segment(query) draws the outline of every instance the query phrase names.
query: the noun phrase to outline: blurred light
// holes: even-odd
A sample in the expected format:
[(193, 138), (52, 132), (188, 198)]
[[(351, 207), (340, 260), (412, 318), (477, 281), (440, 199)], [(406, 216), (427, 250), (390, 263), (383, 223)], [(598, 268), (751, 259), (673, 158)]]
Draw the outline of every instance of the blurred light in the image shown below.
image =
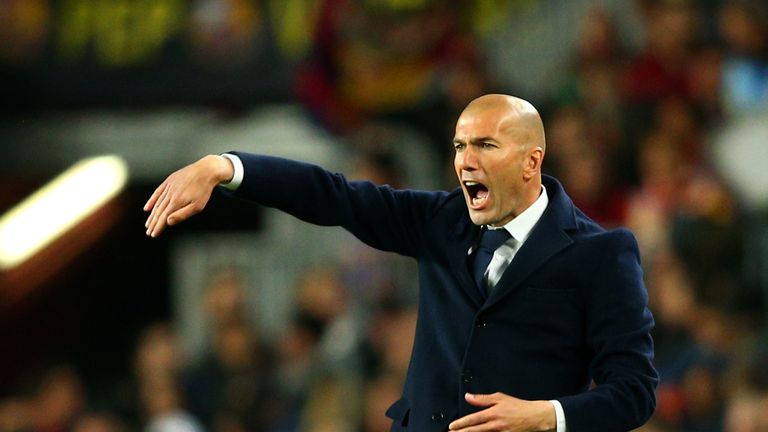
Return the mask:
[(81, 160), (13, 208), (0, 218), (0, 270), (6, 270), (18, 265), (41, 250), (102, 206), (115, 196), (126, 184), (128, 173), (127, 165), (123, 159), (116, 156), (101, 156)]
[(741, 200), (750, 208), (759, 212), (768, 210), (768, 173), (765, 168), (768, 164), (768, 154), (765, 150), (765, 138), (768, 134), (768, 110), (763, 110), (737, 116), (726, 122), (714, 137), (711, 148), (713, 156), (713, 162), (723, 176), (739, 195)]

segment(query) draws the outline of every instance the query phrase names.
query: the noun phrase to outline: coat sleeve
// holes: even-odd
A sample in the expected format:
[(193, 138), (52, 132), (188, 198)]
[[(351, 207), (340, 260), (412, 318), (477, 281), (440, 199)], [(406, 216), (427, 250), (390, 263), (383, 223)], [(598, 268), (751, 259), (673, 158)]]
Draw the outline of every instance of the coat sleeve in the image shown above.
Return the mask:
[(648, 296), (644, 285), (637, 244), (632, 234), (626, 230), (618, 230), (607, 234), (608, 247), (603, 248), (603, 257), (594, 281), (587, 294), (585, 323), (587, 342), (593, 354), (590, 366), (590, 373), (596, 386), (588, 392), (559, 399), (563, 407), (569, 432), (594, 431), (626, 431), (639, 427), (649, 419), (655, 408), (655, 390), (658, 383), (658, 375), (653, 366), (653, 343), (650, 332), (654, 325), (654, 320), (647, 306)]
[(243, 182), (233, 194), (237, 197), (283, 211), (309, 223), (325, 226), (341, 226), (365, 243), (375, 248), (408, 256), (417, 256), (422, 247), (425, 227), (432, 215), (445, 199), (448, 193), (405, 190), (396, 190), (386, 185), (380, 186), (368, 181), (349, 181), (343, 175), (329, 172), (315, 165), (281, 158), (236, 152), (231, 152), (240, 158), (244, 167)]

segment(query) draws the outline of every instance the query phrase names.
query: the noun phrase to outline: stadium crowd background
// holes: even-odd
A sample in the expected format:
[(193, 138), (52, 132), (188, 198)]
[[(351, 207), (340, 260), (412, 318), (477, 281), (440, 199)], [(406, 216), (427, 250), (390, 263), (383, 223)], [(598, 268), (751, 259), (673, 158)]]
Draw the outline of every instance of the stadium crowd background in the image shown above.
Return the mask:
[[(621, 1), (471, 0), (452, 2), (433, 0), (140, 1), (4, 1), (0, 2), (0, 71), (4, 111), (0, 124), (2, 212), (79, 157), (104, 150), (125, 156), (134, 176), (115, 206), (119, 216), (96, 238), (43, 280), (0, 287), (0, 431), (383, 431), (389, 430), (384, 411), (400, 395), (416, 322), (414, 266), (406, 260), (371, 250), (342, 232), (309, 227), (263, 208), (216, 199), (209, 212), (155, 240), (143, 239), (141, 205), (164, 175), (204, 154), (239, 148), (285, 155), (319, 163), (352, 176), (401, 187), (453, 188), (450, 141), (454, 119), (469, 100), (488, 91), (524, 96), (541, 109), (549, 138), (544, 171), (558, 176), (578, 206), (605, 227), (629, 226), (639, 239), (655, 327), (656, 363), (661, 375), (656, 414), (643, 431), (768, 431), (768, 339), (765, 298), (768, 288), (768, 4), (760, 0), (649, 0)], [(24, 284), (29, 292), (12, 294)]]

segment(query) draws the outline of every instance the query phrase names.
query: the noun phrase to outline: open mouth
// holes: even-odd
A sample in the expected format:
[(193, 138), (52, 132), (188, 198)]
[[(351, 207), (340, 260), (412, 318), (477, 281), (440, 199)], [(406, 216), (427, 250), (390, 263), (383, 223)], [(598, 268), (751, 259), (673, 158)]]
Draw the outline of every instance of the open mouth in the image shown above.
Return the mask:
[(476, 208), (481, 206), (485, 202), (489, 195), (487, 187), (481, 183), (474, 181), (462, 181), (463, 184), (468, 194), (470, 201), (471, 206)]

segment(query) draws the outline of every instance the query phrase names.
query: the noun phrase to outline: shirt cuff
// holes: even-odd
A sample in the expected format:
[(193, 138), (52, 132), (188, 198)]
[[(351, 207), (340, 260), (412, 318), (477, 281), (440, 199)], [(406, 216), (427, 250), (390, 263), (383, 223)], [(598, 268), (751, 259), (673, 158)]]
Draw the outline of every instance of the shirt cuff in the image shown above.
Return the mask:
[(550, 400), (549, 402), (554, 406), (556, 415), (556, 423), (557, 425), (556, 432), (565, 432), (567, 431), (565, 415), (562, 406), (560, 402), (556, 400)]
[(233, 154), (225, 153), (220, 155), (227, 159), (232, 163), (234, 170), (233, 178), (228, 182), (219, 184), (223, 187), (233, 191), (237, 189), (241, 184), (243, 180), (244, 173), (244, 169), (243, 164), (240, 158)]

